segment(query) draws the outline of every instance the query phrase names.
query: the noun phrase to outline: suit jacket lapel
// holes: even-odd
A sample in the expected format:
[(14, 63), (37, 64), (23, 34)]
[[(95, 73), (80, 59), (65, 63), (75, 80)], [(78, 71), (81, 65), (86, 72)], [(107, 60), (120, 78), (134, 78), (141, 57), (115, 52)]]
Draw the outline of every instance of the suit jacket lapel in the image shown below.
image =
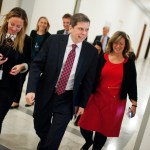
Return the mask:
[(67, 37), (69, 36), (64, 36), (66, 37), (62, 38), (62, 42), (61, 40), (60, 43), (58, 53), (58, 57), (59, 55), (58, 60), (58, 72), (59, 74), (62, 66), (63, 61), (66, 48), (67, 42), (68, 42), (68, 38)]
[[(80, 53), (79, 60), (77, 65), (77, 69), (75, 75), (76, 78), (78, 74), (79, 76), (80, 70), (82, 73), (83, 69), (85, 68), (81, 67), (86, 63), (85, 59), (86, 60), (88, 54), (86, 50), (86, 45), (83, 41), (82, 48)], [(58, 73), (60, 73), (62, 65), (65, 52), (67, 43), (68, 41), (68, 37), (70, 36), (65, 36), (67, 37), (62, 39), (64, 40), (60, 41), (60, 44), (58, 52), (59, 53), (58, 56), (59, 54), (58, 61)], [(82, 68), (82, 71), (81, 70)]]
[[(77, 66), (77, 71), (76, 69), (75, 77), (77, 77), (79, 75), (80, 71), (82, 72), (83, 71), (85, 71), (83, 69), (85, 69), (81, 66), (85, 65), (83, 64), (87, 62), (85, 61), (87, 56), (86, 50), (86, 46), (84, 42), (83, 41), (82, 48), (80, 53), (79, 60)], [(81, 71), (81, 68), (83, 70)]]

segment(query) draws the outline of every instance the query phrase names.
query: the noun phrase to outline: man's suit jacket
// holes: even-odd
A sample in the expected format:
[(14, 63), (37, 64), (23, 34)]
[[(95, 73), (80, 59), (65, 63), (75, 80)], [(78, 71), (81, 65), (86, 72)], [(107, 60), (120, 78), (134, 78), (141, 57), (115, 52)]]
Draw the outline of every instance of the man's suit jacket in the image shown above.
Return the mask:
[[(48, 39), (44, 44), (41, 50), (37, 56), (34, 60), (31, 65), (31, 69), (30, 69), (28, 82), (27, 89), (27, 93), (31, 92), (35, 92), (36, 93), (35, 102), (35, 108), (34, 113), (43, 111), (46, 106), (50, 103), (52, 94), (53, 94), (61, 69), (65, 52), (69, 36), (63, 35), (51, 35)], [(93, 87), (93, 83), (95, 76), (97, 64), (98, 56), (97, 49), (92, 45), (91, 44), (84, 41), (82, 45), (81, 53), (80, 54), (76, 72), (75, 74), (75, 78), (73, 92), (73, 103), (74, 107), (76, 105), (81, 107), (85, 107), (92, 89)], [(77, 98), (79, 91), (80, 93), (80, 99)]]
[[(97, 41), (100, 41), (102, 37), (102, 35), (98, 35), (100, 36), (96, 36), (93, 43), (94, 47), (96, 45)], [(110, 38), (107, 36), (107, 44)]]
[(63, 30), (59, 30), (58, 29), (57, 34), (64, 34), (64, 30), (65, 32), (64, 28)]

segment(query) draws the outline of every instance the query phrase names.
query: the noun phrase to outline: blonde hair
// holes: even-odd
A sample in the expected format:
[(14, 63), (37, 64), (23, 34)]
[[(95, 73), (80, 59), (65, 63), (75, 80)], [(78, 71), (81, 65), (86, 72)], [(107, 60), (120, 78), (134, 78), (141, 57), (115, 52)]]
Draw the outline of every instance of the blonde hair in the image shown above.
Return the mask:
[(36, 27), (36, 31), (40, 30), (39, 29), (39, 28), (38, 24), (41, 19), (45, 19), (47, 22), (47, 27), (45, 31), (45, 33), (48, 32), (49, 28), (50, 28), (50, 24), (47, 18), (43, 16), (41, 16), (38, 20)]
[(109, 39), (106, 49), (106, 53), (108, 53), (108, 54), (112, 52), (113, 52), (113, 43), (117, 42), (122, 38), (126, 39), (125, 40), (125, 47), (122, 53), (123, 57), (126, 58), (128, 57), (128, 54), (131, 49), (131, 44), (129, 36), (124, 32), (122, 31), (118, 31), (114, 33), (113, 36)]
[(0, 40), (2, 44), (6, 36), (6, 34), (8, 30), (8, 20), (13, 17), (21, 18), (23, 20), (24, 24), (20, 31), (17, 34), (15, 39), (13, 48), (16, 50), (17, 48), (19, 52), (22, 53), (23, 53), (24, 42), (25, 36), (26, 31), (28, 23), (28, 20), (26, 12), (22, 9), (18, 7), (13, 8), (7, 15), (6, 13), (3, 23), (1, 27), (0, 34)]

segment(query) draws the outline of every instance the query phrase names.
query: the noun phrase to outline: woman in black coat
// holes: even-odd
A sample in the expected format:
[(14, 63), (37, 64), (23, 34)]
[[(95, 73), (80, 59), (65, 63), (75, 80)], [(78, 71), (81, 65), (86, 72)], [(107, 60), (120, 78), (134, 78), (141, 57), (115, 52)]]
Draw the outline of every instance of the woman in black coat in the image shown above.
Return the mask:
[(48, 37), (51, 35), (48, 31), (50, 27), (50, 25), (48, 19), (45, 17), (43, 16), (39, 18), (37, 23), (36, 30), (32, 30), (30, 34), (30, 36), (32, 39), (32, 60), (33, 60), (40, 50), (42, 46)]
[(106, 50), (105, 54), (100, 56), (98, 65), (97, 66), (97, 72), (93, 93), (89, 99), (88, 103), (79, 121), (78, 125), (80, 126), (80, 130), (85, 140), (85, 144), (82, 146), (81, 150), (88, 150), (92, 146), (93, 146), (92, 150), (101, 150), (104, 145), (108, 137), (119, 137), (122, 122), (126, 107), (127, 97), (128, 95), (131, 102), (131, 106), (128, 112), (129, 117), (134, 117), (136, 113), (137, 101), (137, 90), (136, 73), (136, 69), (134, 61), (132, 58), (130, 58), (129, 52), (131, 48), (130, 40), (128, 36), (125, 32), (121, 31), (116, 31), (113, 35), (109, 40)]
[(11, 105), (16, 96), (19, 89), (21, 74), (27, 71), (28, 70), (28, 66), (31, 60), (31, 42), (30, 38), (26, 35), (25, 34), (28, 22), (27, 16), (25, 11), (19, 7), (15, 7), (17, 8), (14, 8), (5, 16), (4, 21), (1, 27), (0, 34), (0, 131), (1, 133), (2, 123)]
[[(36, 30), (32, 30), (30, 34), (30, 36), (32, 40), (32, 44), (31, 59), (33, 60), (40, 50), (43, 44), (50, 35), (50, 33), (48, 32), (50, 25), (47, 18), (43, 16), (41, 17), (40, 17), (37, 23)], [(26, 78), (26, 76), (28, 72), (26, 72), (21, 78), (22, 82), (21, 80), (19, 87), (20, 85), (20, 90), (18, 92), (18, 94), (17, 94), (11, 107), (11, 109), (16, 108), (20, 107), (19, 106), (19, 104), (21, 96), (23, 85)], [(26, 107), (32, 106), (34, 104), (29, 105), (31, 104), (25, 104)]]

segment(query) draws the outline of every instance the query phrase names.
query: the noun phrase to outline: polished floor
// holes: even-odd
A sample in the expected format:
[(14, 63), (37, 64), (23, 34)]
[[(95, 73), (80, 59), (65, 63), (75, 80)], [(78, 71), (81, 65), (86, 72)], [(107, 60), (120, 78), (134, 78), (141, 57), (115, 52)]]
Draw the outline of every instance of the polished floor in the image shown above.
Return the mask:
[[(127, 113), (128, 108), (131, 104), (129, 100), (128, 100), (126, 109), (119, 138), (108, 138), (108, 139), (103, 149), (104, 150), (133, 150), (133, 149), (139, 129), (145, 109), (150, 93), (149, 87), (150, 83), (150, 59), (145, 60), (139, 59), (136, 63), (137, 71), (138, 93), (138, 104), (137, 113), (135, 117), (131, 119), (127, 117), (126, 111)], [(24, 97), (26, 84), (25, 83), (24, 88), (22, 95), (20, 106), (18, 109), (10, 110), (4, 121), (3, 126), (2, 134), (0, 136), (0, 150), (36, 150), (36, 146), (39, 140), (35, 133), (33, 126), (33, 117), (32, 119), (33, 106), (29, 108), (24, 107), (25, 101)], [(84, 141), (79, 131), (79, 128), (74, 126), (73, 123), (73, 119), (69, 124), (62, 141), (59, 150), (79, 150), (83, 144), (85, 142)]]

